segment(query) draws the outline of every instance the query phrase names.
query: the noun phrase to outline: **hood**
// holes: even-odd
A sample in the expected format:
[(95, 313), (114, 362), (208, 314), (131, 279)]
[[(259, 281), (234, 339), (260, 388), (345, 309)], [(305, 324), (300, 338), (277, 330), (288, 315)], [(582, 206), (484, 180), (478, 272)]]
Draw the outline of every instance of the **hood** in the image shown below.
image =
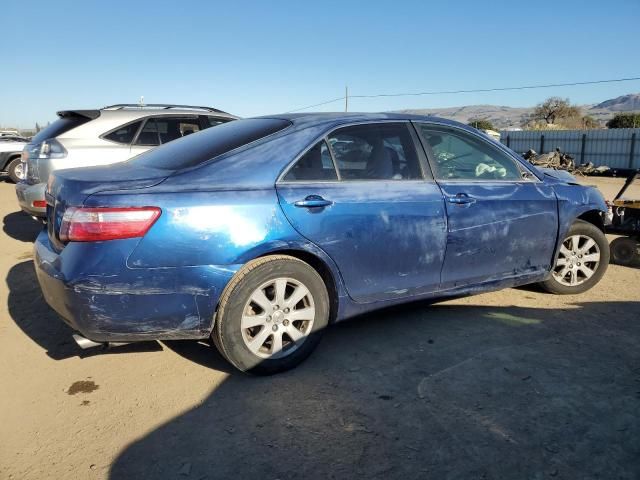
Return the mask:
[(575, 184), (579, 184), (575, 176), (564, 170), (557, 170), (550, 168), (545, 168), (537, 167), (539, 171), (541, 171), (545, 177), (553, 179), (556, 183)]
[(2, 140), (4, 141), (0, 141), (0, 152), (21, 152), (27, 144), (26, 142), (12, 141), (6, 141)]

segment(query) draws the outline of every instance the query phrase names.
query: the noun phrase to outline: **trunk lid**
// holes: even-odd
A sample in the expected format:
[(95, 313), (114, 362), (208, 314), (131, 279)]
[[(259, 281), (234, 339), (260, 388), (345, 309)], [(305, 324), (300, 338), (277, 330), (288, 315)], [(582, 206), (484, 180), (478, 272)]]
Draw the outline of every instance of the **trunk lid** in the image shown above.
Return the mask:
[(126, 163), (112, 165), (55, 171), (50, 175), (46, 190), (47, 212), (47, 226), (48, 234), (51, 244), (56, 251), (61, 251), (64, 247), (64, 243), (60, 241), (59, 234), (63, 216), (67, 208), (71, 206), (82, 206), (87, 199), (92, 195), (99, 192), (142, 189), (154, 186), (165, 180), (172, 172)]

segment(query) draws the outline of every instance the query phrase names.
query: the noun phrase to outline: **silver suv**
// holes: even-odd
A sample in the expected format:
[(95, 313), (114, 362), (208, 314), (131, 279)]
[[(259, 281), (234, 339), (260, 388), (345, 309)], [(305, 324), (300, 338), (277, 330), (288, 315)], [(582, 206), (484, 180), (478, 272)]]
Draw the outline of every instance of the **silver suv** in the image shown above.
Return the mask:
[(16, 193), (22, 210), (35, 217), (46, 217), (45, 187), (49, 175), (53, 170), (110, 164), (124, 161), (157, 146), (196, 132), (236, 119), (234, 115), (212, 108), (181, 105), (151, 104), (146, 105), (118, 104), (95, 110), (70, 110), (57, 112), (59, 119), (37, 134), (24, 148), (22, 155), (25, 179), (16, 185)]

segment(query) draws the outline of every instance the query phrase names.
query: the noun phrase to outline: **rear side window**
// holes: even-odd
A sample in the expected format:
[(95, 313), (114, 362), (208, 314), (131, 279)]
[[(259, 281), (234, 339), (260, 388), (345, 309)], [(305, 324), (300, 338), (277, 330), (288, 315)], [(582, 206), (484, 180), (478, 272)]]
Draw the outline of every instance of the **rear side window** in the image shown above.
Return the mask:
[(138, 137), (135, 145), (154, 146), (170, 142), (196, 132), (200, 130), (200, 124), (197, 116), (191, 117), (158, 117), (148, 119)]
[(342, 180), (408, 180), (423, 178), (418, 157), (412, 135), (406, 123), (378, 123), (348, 127), (334, 131), (328, 137), (337, 165)]
[(75, 115), (71, 115), (60, 118), (49, 125), (35, 135), (30, 142), (35, 143), (39, 143), (45, 140), (56, 137), (91, 120), (91, 118)]
[(289, 171), (284, 178), (285, 181), (329, 181), (338, 179), (330, 151), (325, 141), (321, 141), (304, 154)]
[(237, 120), (222, 124), (214, 128), (210, 128), (197, 135), (188, 135), (181, 139), (177, 140), (139, 156), (135, 157), (131, 161), (144, 166), (169, 170), (176, 170), (195, 166), (213, 158), (282, 130), (292, 124), (288, 120), (261, 118), (255, 119)]
[(208, 116), (210, 117), (206, 117), (209, 128), (210, 127), (216, 126), (229, 121), (229, 119), (224, 119)]
[(112, 141), (117, 143), (124, 144), (130, 144), (133, 140), (142, 122), (143, 121), (137, 121), (120, 127), (113, 131), (103, 136), (104, 139)]

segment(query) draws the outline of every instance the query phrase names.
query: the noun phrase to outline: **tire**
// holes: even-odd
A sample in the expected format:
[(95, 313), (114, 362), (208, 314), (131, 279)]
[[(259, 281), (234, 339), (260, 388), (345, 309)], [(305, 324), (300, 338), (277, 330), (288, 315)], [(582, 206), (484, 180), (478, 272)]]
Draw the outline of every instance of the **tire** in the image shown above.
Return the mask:
[(22, 179), (18, 173), (21, 167), (21, 161), (20, 157), (16, 157), (10, 161), (7, 166), (7, 173), (10, 178), (14, 183), (18, 183)]
[[(550, 293), (559, 294), (577, 294), (585, 292), (597, 284), (605, 273), (608, 266), (610, 254), (609, 247), (605, 234), (593, 224), (580, 220), (576, 220), (569, 230), (564, 240), (549, 278), (540, 285)], [(577, 238), (578, 246), (574, 245)], [(589, 271), (593, 273), (584, 273)]]
[[(288, 370), (296, 366), (308, 357), (318, 344), (324, 331), (328, 324), (330, 305), (327, 289), (320, 275), (308, 264), (294, 257), (283, 255), (274, 255), (253, 260), (241, 268), (226, 287), (221, 297), (212, 334), (213, 343), (227, 360), (241, 371), (259, 375), (270, 375)], [(295, 320), (289, 320), (288, 316), (297, 316)]]
[(637, 262), (640, 263), (640, 242), (633, 238), (629, 237), (618, 237), (612, 241), (610, 246), (611, 258), (611, 262), (619, 265), (628, 266), (632, 265)]

